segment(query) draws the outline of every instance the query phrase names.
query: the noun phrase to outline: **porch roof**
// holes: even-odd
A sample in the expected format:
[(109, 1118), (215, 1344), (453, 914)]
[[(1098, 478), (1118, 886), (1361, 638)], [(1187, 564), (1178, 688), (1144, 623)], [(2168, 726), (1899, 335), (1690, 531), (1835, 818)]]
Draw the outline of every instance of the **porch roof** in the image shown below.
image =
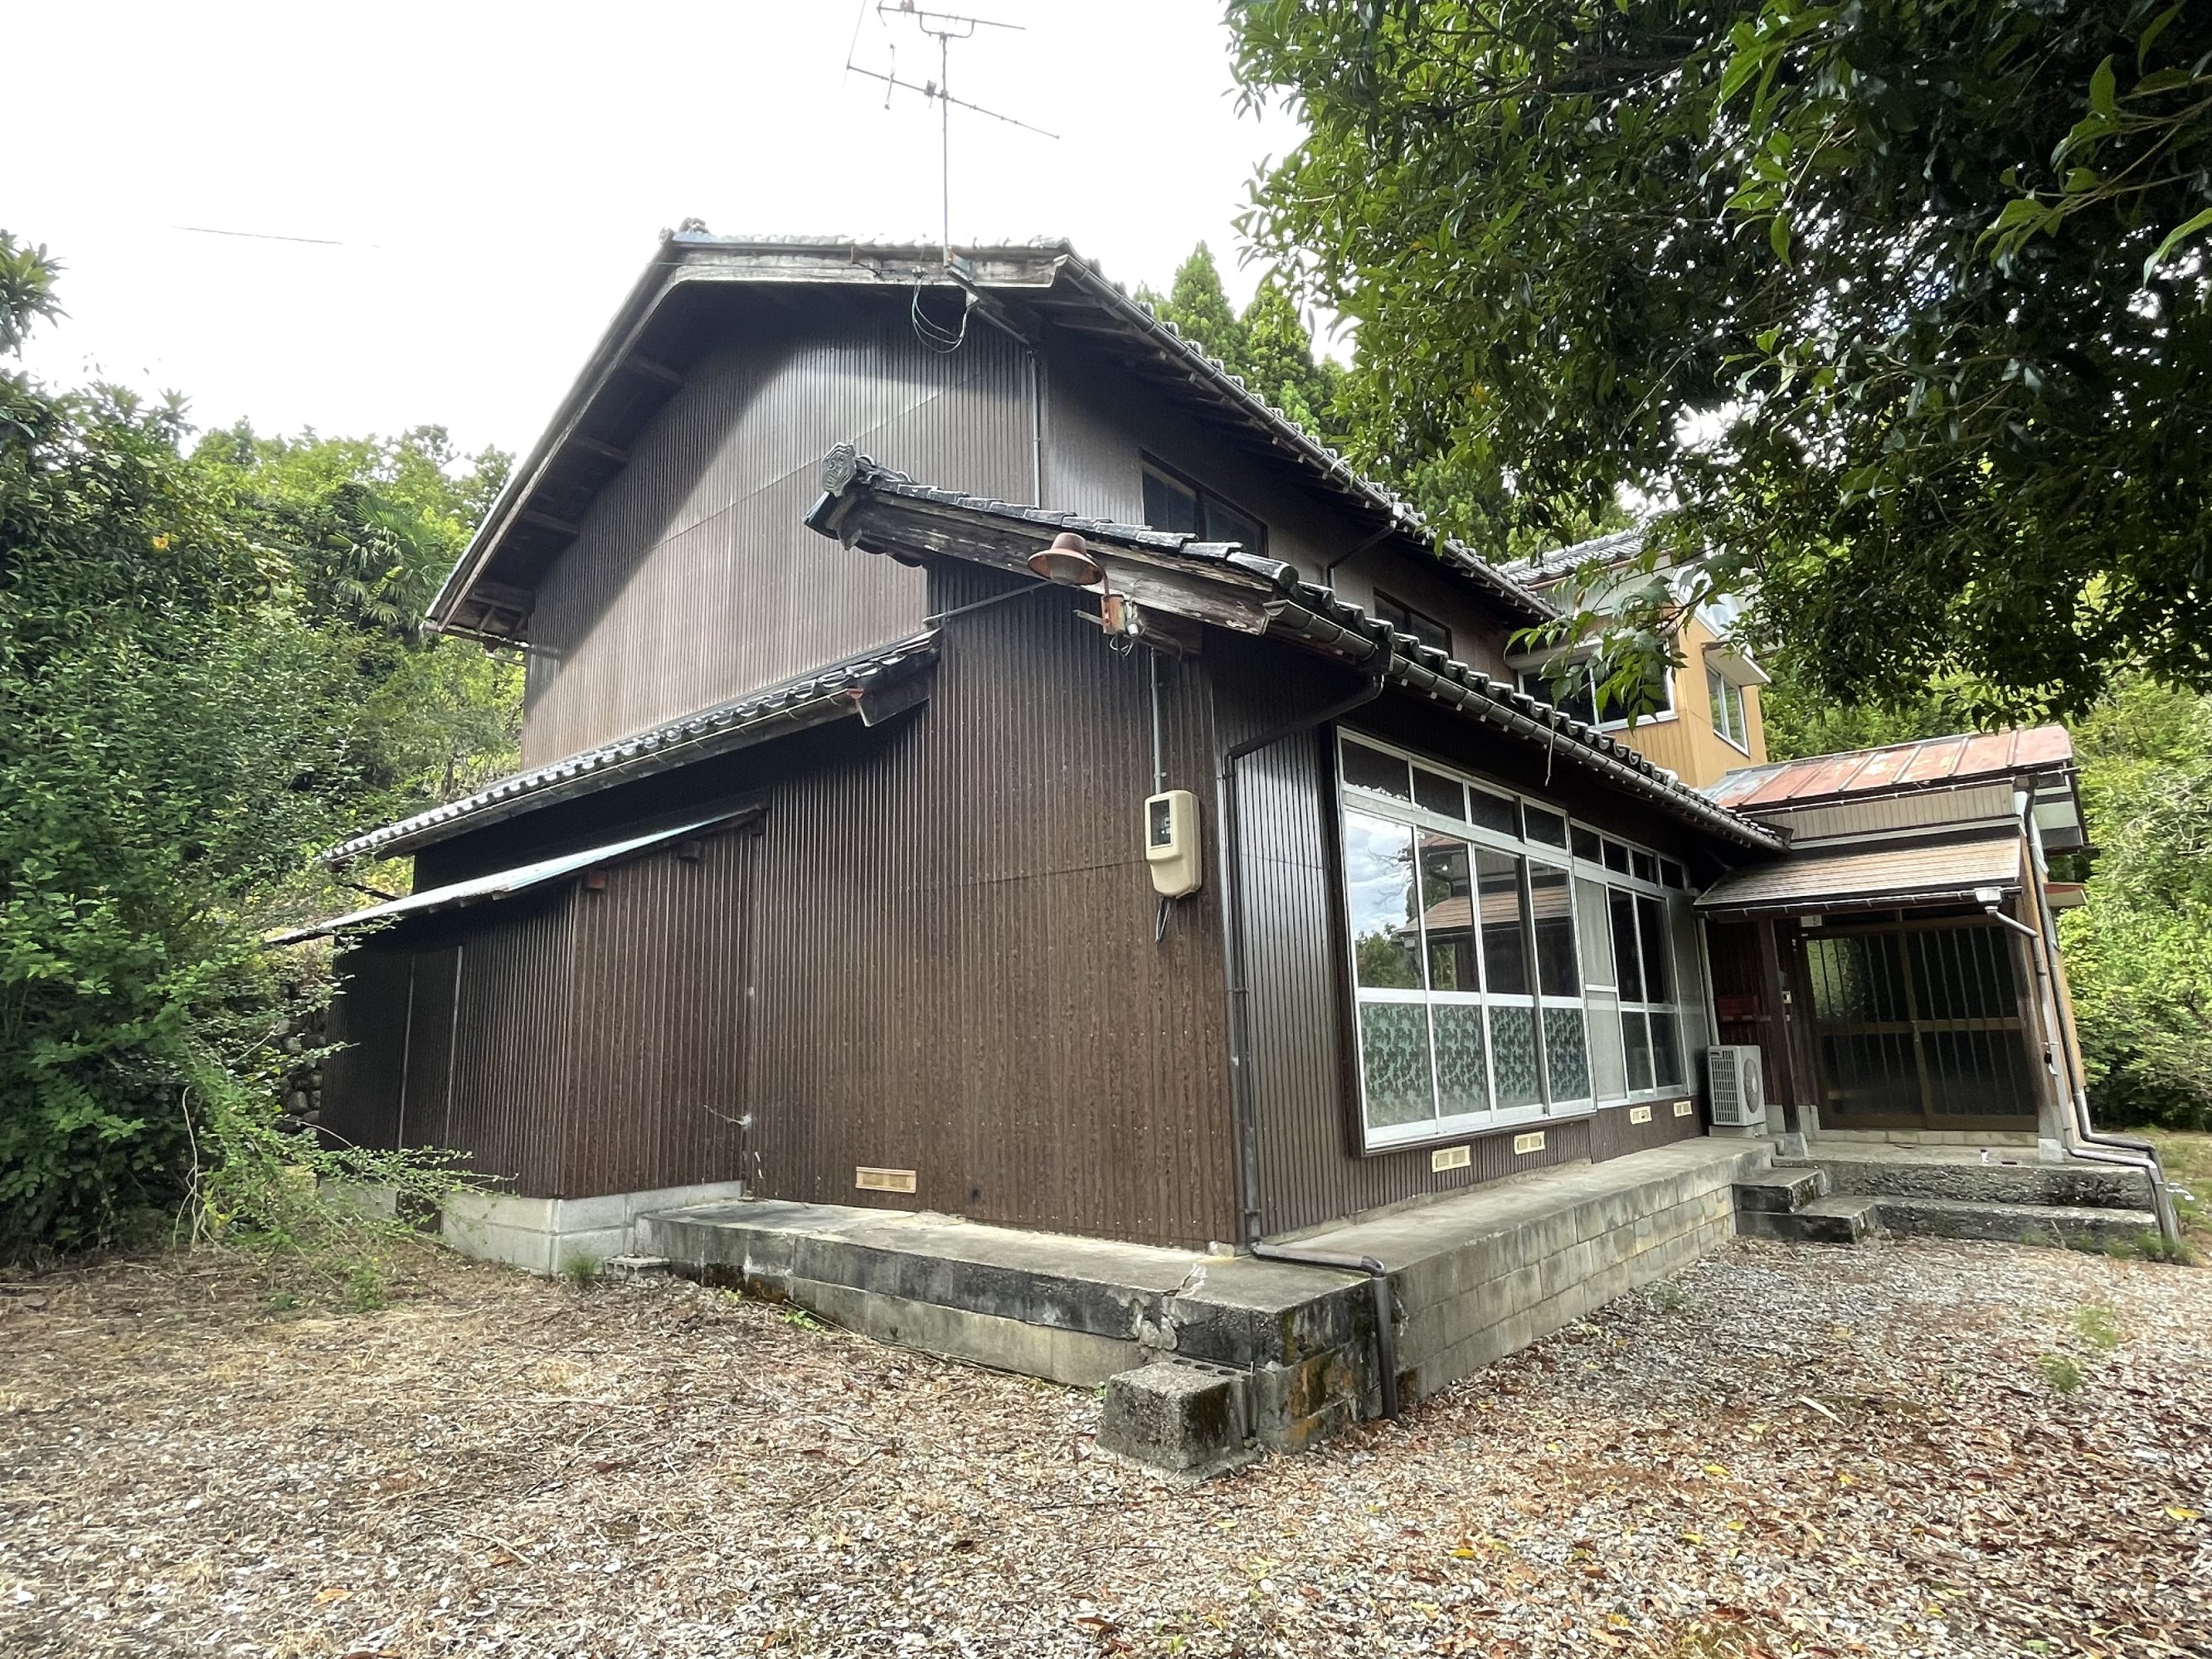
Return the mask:
[(1903, 846), (1879, 845), (1826, 854), (1800, 854), (1786, 860), (1735, 872), (1717, 883), (1696, 900), (1697, 908), (1709, 915), (1744, 915), (1915, 907), (1942, 903), (1974, 904), (1978, 891), (2017, 892), (2022, 885), (2023, 838), (2016, 829), (2008, 828), (1983, 835)]
[(1253, 635), (1267, 635), (1363, 665), (1389, 651), (1385, 672), (1390, 683), (1547, 750), (1674, 817), (1747, 848), (1778, 853), (1786, 842), (1779, 833), (1715, 802), (1608, 734), (1389, 628), (1323, 586), (1303, 581), (1291, 565), (1248, 553), (1236, 544), (1204, 543), (1192, 536), (974, 496), (922, 484), (839, 444), (823, 459), (823, 491), (805, 521), (824, 537), (912, 563), (929, 556), (957, 557), (1029, 577), (1027, 559), (1066, 530), (1082, 536), (1108, 570), (1111, 588), (1149, 610)]
[(812, 671), (802, 677), (487, 785), (472, 794), (355, 836), (321, 855), (332, 866), (365, 854), (395, 858), (501, 819), (810, 726), (855, 716), (870, 726), (915, 705), (928, 694), (924, 674), (936, 659), (936, 635), (933, 632)]
[(281, 945), (396, 921), (408, 917), (501, 899), (547, 884), (594, 866), (604, 866), (750, 815), (758, 810), (750, 807), (722, 811), (650, 833), (558, 855), (376, 904), (307, 927), (268, 935), (266, 943)]

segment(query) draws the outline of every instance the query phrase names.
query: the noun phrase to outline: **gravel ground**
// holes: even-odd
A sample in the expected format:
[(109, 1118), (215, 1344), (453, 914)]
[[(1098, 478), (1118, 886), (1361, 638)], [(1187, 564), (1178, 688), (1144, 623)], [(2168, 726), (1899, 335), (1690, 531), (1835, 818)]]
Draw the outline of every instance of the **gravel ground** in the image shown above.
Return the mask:
[(389, 1310), (343, 1318), (278, 1312), (235, 1265), (206, 1258), (118, 1266), (0, 1286), (0, 1654), (342, 1656), (1016, 1655), (2205, 1654), (2212, 1641), (2212, 1272), (2001, 1246), (1910, 1243), (1845, 1251), (1741, 1243), (1381, 1426), (1199, 1487), (1178, 1487), (1094, 1453), (1094, 1398), (878, 1346), (764, 1305), (677, 1283), (572, 1289), (438, 1258)]

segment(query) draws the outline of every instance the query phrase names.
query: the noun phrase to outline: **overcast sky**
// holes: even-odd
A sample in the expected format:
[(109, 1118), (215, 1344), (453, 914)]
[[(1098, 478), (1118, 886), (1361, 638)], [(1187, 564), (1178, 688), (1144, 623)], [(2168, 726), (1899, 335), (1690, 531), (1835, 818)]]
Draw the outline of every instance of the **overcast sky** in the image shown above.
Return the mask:
[[(939, 214), (936, 110), (845, 70), (847, 58), (921, 81), (935, 78), (936, 51), (908, 19), (879, 20), (872, 0), (631, 0), (624, 5), (398, 0), (185, 6), (70, 0), (11, 15), (0, 80), (19, 161), (0, 181), (0, 225), (60, 256), (67, 319), (33, 341), (31, 367), (58, 381), (100, 376), (186, 393), (198, 422), (351, 434), (442, 422), (463, 445), (523, 448), (535, 436), (653, 247), (658, 230), (696, 216), (715, 232), (936, 236)], [(1288, 121), (1237, 114), (1216, 0), (971, 0), (978, 15), (1026, 25), (951, 47), (951, 91), (1060, 134), (1057, 143), (954, 111), (951, 225), (956, 241), (1062, 234), (1124, 284), (1164, 283), (1194, 241), (1210, 241), (1240, 300), (1255, 278), (1236, 267), (1231, 223), (1256, 164), (1296, 141)]]

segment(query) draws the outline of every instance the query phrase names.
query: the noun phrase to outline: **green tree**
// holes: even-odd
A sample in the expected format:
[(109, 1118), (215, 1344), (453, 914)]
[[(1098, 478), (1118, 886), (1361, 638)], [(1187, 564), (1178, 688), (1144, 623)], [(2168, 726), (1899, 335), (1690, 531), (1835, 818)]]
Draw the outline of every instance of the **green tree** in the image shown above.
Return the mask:
[(2094, 1103), (2100, 1117), (2113, 1123), (2154, 1122), (2177, 1127), (2212, 1128), (2212, 697), (2179, 691), (2136, 676), (2074, 729), (2087, 824), (2096, 852), (2081, 908), (2061, 915), (2061, 930)]
[[(188, 453), (182, 404), (149, 404), (111, 387), (54, 391), (4, 361), (35, 325), (58, 316), (52, 258), (0, 231), (0, 1255), (111, 1241), (155, 1218), (228, 1218), (263, 1229), (301, 1213), (291, 1166), (330, 1167), (329, 1156), (286, 1130), (277, 1106), (290, 1017), (316, 993), (314, 971), (262, 948), (265, 927), (342, 905), (309, 855), (365, 822), (422, 804), (511, 756), (518, 671), (458, 641), (421, 637), (414, 621), (503, 475), (503, 456), (459, 457), (434, 428), (392, 441), (261, 440), (240, 428)], [(389, 1160), (377, 1174), (408, 1183), (409, 1170)]]
[(1241, 316), (1231, 306), (1208, 246), (1201, 241), (1176, 271), (1167, 295), (1140, 286), (1135, 296), (1246, 383), (1256, 394), (1326, 443), (1341, 443), (1344, 434), (1337, 402), (1345, 372), (1341, 366), (1315, 353), (1312, 337), (1288, 288), (1272, 272), (1264, 276)]
[[(1990, 713), (2087, 708), (2112, 677), (2142, 665), (2178, 684), (2212, 685), (2206, 453), (2211, 453), (2212, 8), (2157, 0), (1862, 0), (1826, 7), (1781, 0), (1248, 0), (1231, 9), (1247, 95), (1291, 103), (1309, 137), (1258, 184), (1244, 231), (1316, 301), (1356, 324), (1360, 357), (1348, 395), (1358, 460), (1412, 484), (1449, 527), (1498, 544), (1524, 526), (1566, 540), (1628, 489), (1666, 505), (1654, 544), (1703, 553), (1714, 586), (1758, 583), (1762, 614), (1804, 683), (1830, 702), (1907, 702), (1932, 681), (1974, 685)], [(1664, 645), (1664, 628), (1633, 609), (1577, 622)]]

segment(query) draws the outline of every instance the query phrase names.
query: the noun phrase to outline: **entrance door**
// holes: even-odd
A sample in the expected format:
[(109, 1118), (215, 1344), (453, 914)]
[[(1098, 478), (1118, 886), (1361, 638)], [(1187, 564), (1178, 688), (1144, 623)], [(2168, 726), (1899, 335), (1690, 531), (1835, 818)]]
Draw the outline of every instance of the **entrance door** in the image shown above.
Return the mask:
[(1976, 920), (1819, 930), (1805, 937), (1803, 959), (1825, 1126), (1838, 1128), (2014, 1129), (2034, 1127), (2036, 1079), (2011, 941), (1998, 926)]

